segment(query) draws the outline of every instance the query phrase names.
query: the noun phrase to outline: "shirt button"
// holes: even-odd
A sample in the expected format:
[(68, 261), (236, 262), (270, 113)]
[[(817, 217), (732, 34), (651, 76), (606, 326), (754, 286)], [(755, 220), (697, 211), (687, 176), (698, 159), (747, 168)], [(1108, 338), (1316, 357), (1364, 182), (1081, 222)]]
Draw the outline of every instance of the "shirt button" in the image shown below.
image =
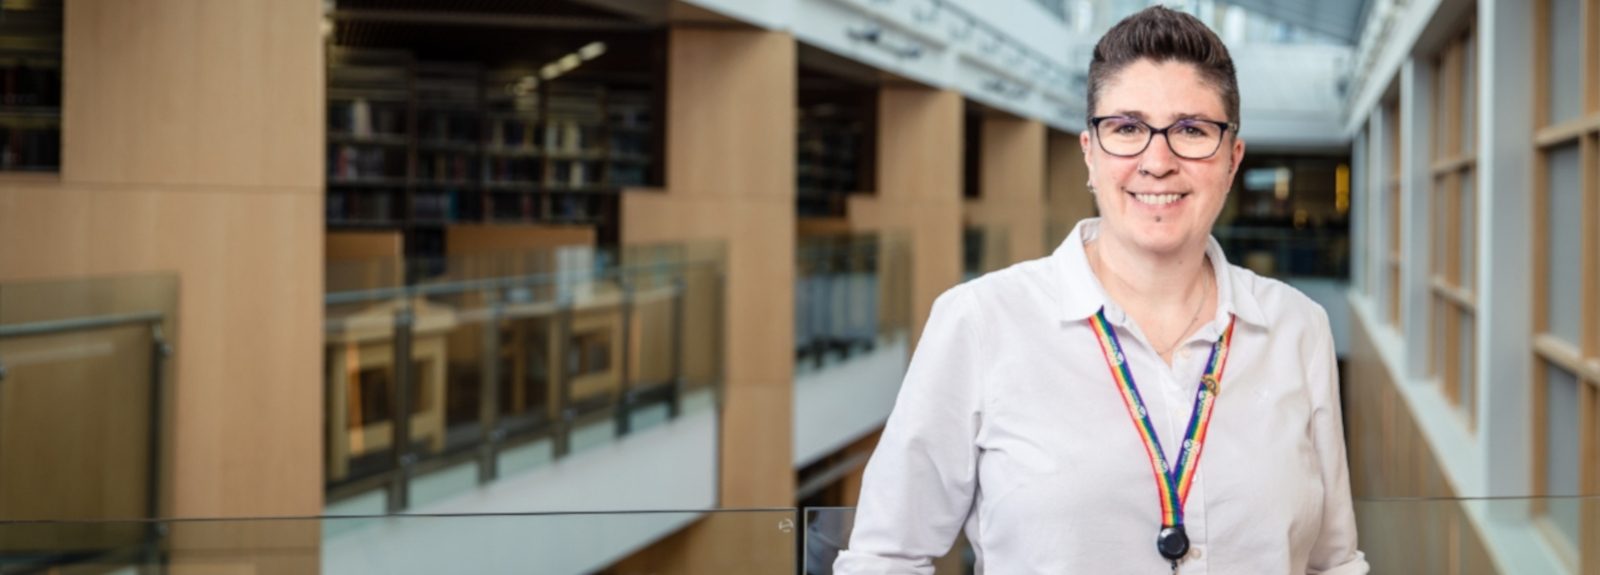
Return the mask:
[(1190, 350), (1189, 352), (1188, 346), (1181, 346), (1178, 352), (1178, 356), (1182, 359), (1188, 359), (1190, 355)]
[(1199, 546), (1192, 546), (1188, 554), (1188, 558), (1196, 560), (1203, 558), (1203, 549)]

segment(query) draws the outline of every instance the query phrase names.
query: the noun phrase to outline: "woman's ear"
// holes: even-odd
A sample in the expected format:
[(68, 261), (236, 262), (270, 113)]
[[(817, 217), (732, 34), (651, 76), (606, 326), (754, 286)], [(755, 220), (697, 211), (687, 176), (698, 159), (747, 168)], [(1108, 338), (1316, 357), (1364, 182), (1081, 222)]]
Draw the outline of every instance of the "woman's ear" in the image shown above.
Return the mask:
[(1080, 133), (1080, 147), (1083, 154), (1083, 158), (1089, 174), (1089, 181), (1093, 183), (1095, 167), (1092, 159), (1091, 136), (1089, 131), (1086, 130)]
[(1235, 134), (1233, 148), (1233, 152), (1231, 160), (1230, 175), (1229, 177), (1230, 183), (1235, 176), (1244, 156), (1246, 146), (1244, 141)]

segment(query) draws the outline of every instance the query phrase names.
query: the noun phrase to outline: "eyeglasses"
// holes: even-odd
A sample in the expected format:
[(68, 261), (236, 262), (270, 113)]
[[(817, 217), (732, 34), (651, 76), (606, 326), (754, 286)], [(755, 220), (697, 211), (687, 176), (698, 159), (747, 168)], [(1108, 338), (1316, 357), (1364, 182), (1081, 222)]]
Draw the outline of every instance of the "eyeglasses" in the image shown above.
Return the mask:
[(1171, 151), (1179, 157), (1196, 160), (1209, 158), (1219, 150), (1223, 137), (1227, 132), (1237, 128), (1235, 123), (1196, 119), (1181, 120), (1164, 128), (1157, 129), (1136, 118), (1117, 116), (1090, 117), (1090, 122), (1102, 149), (1109, 154), (1122, 157), (1136, 156), (1145, 151), (1156, 134), (1163, 134)]

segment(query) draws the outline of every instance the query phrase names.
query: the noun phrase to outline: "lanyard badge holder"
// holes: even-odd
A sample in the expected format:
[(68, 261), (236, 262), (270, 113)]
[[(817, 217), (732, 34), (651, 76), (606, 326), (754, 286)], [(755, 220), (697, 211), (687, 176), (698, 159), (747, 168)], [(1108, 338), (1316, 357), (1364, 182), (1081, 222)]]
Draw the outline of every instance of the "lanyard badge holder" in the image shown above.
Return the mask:
[(1109, 368), (1147, 452), (1155, 478), (1162, 510), (1162, 525), (1157, 535), (1156, 546), (1161, 556), (1170, 561), (1176, 573), (1179, 560), (1188, 553), (1190, 546), (1183, 519), (1183, 507), (1192, 484), (1209, 425), (1230, 346), (1234, 323), (1231, 319), (1224, 333), (1213, 345), (1209, 360), (1197, 391), (1190, 419), (1187, 425), (1175, 468), (1169, 466), (1118, 339), (1102, 308), (1089, 320), (1099, 342)]

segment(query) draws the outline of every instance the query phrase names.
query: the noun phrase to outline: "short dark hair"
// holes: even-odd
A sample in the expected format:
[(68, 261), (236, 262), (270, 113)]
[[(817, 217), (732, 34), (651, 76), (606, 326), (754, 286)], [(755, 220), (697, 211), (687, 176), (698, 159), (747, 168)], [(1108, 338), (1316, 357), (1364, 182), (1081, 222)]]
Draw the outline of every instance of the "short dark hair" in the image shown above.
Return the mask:
[(1158, 63), (1173, 61), (1195, 65), (1205, 82), (1217, 89), (1222, 99), (1229, 122), (1239, 123), (1239, 95), (1235, 69), (1227, 48), (1214, 32), (1194, 16), (1159, 6), (1154, 6), (1127, 17), (1110, 29), (1097, 43), (1089, 68), (1087, 111), (1091, 117), (1095, 114), (1099, 93), (1112, 77), (1134, 62), (1145, 59)]

